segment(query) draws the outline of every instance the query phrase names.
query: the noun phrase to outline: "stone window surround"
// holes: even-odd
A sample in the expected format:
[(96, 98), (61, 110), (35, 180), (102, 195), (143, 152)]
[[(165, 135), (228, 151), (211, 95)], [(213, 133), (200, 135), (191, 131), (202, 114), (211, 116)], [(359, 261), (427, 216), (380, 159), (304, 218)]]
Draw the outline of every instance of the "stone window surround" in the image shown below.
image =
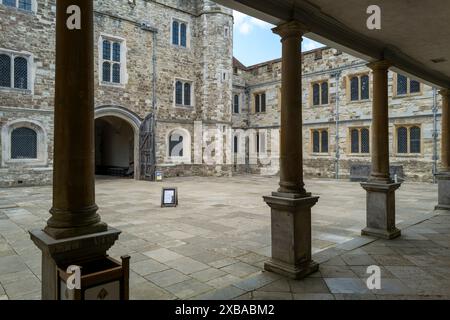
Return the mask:
[(19, 10), (20, 12), (27, 13), (31, 13), (35, 14), (37, 11), (37, 0), (32, 0), (31, 3), (31, 11), (26, 10), (19, 8), (19, 0), (15, 0), (16, 2), (16, 6), (14, 7), (7, 6), (3, 4), (3, 0), (0, 0), (0, 5), (1, 5), (7, 8), (12, 9)]
[[(349, 74), (345, 76), (346, 86), (346, 91), (347, 103), (349, 104), (354, 103), (371, 102), (373, 94), (372, 93), (372, 88), (373, 82), (372, 84), (373, 78), (372, 80), (371, 72), (365, 71), (361, 71), (363, 72)], [(354, 76), (359, 78), (359, 97), (360, 99), (351, 101), (351, 80)], [(369, 77), (369, 99), (361, 99), (361, 88), (362, 88), (361, 83), (361, 77), (366, 75)]]
[[(259, 129), (254, 134), (254, 140), (250, 142), (253, 146), (254, 147), (249, 150), (253, 150), (254, 155), (256, 155), (259, 157), (260, 154), (264, 155), (267, 154), (268, 145), (268, 141), (267, 136), (268, 138), (267, 130), (265, 129)], [(259, 148), (259, 153), (258, 151)]]
[[(310, 90), (309, 94), (309, 98), (310, 106), (313, 107), (328, 106), (330, 103), (330, 96), (331, 98), (330, 90), (330, 86), (329, 79), (325, 79), (321, 80), (313, 81), (310, 83), (309, 90)], [(328, 85), (328, 103), (324, 104), (322, 102), (322, 85), (323, 83), (327, 83)], [(314, 92), (313, 88), (315, 84), (319, 84), (319, 98), (320, 102), (318, 105), (314, 105)]]
[[(241, 107), (243, 103), (242, 94), (238, 92), (233, 92), (233, 94), (232, 113), (236, 115), (241, 113), (242, 112), (242, 108)], [(238, 97), (238, 112), (235, 112), (235, 99), (237, 95)]]
[[(171, 18), (170, 27), (170, 38), (169, 36), (171, 46), (181, 49), (188, 50), (190, 49), (191, 35), (191, 24), (185, 20), (173, 17)], [(173, 22), (176, 21), (180, 24), (178, 25), (185, 24), (186, 26), (186, 47), (182, 46), (180, 45), (182, 44), (175, 45), (177, 44), (173, 44), (173, 31), (174, 33), (173, 26)], [(179, 29), (179, 41), (181, 44), (181, 33)]]
[[(424, 148), (423, 129), (422, 124), (418, 123), (410, 123), (406, 124), (396, 123), (398, 124), (394, 124), (393, 139), (393, 153), (395, 157), (412, 158), (423, 157), (424, 155)], [(410, 131), (412, 127), (418, 127), (420, 130), (420, 153), (410, 153)], [(398, 150), (398, 129), (402, 127), (405, 127), (407, 130), (407, 148), (408, 152), (406, 153), (399, 153)]]
[[(48, 157), (47, 134), (42, 124), (38, 121), (26, 119), (18, 119), (9, 122), (4, 125), (1, 130), (2, 146), (2, 152), (1, 167), (7, 167), (17, 165), (44, 166), (48, 166)], [(37, 159), (11, 159), (11, 135), (12, 131), (18, 128), (22, 128), (23, 127), (34, 130), (37, 134)]]
[[(311, 128), (310, 131), (310, 154), (314, 156), (328, 156), (331, 154), (330, 149), (330, 132), (329, 128), (323, 127), (319, 128)], [(314, 142), (313, 135), (315, 131), (319, 131), (319, 150), (321, 151), (322, 149), (322, 132), (326, 131), (328, 136), (328, 152), (318, 152), (314, 152)]]
[(362, 148), (361, 137), (361, 133), (363, 129), (368, 129), (369, 131), (369, 151), (373, 150), (372, 149), (371, 128), (370, 126), (350, 126), (346, 129), (348, 129), (348, 139), (346, 139), (347, 145), (348, 155), (356, 157), (366, 157), (370, 155), (372, 153), (363, 153), (361, 152), (357, 153), (353, 153), (352, 150), (352, 138), (351, 134), (352, 130), (357, 129), (359, 132), (359, 150), (363, 149)]
[(411, 78), (404, 74), (401, 74), (407, 78), (407, 93), (405, 94), (397, 94), (397, 89), (398, 81), (397, 83), (398, 73), (394, 72), (393, 75), (393, 81), (392, 85), (393, 91), (392, 97), (395, 98), (401, 98), (408, 97), (419, 96), (423, 94), (423, 83), (419, 82), (420, 89), (419, 92), (413, 93), (410, 92), (410, 88), (411, 80), (416, 80)]
[[(194, 109), (195, 107), (195, 94), (194, 96), (195, 90), (195, 82), (191, 80), (177, 77), (175, 77), (173, 83), (173, 105), (175, 108), (186, 109)], [(184, 105), (184, 84), (188, 82), (191, 86), (191, 102), (190, 106)], [(180, 105), (176, 103), (176, 83), (177, 81), (181, 81), (183, 85), (183, 89), (182, 91), (183, 95), (182, 97), (183, 105)]]
[[(98, 66), (99, 82), (100, 86), (106, 86), (124, 88), (128, 82), (127, 63), (127, 48), (126, 39), (121, 37), (111, 35), (103, 33), (101, 33), (99, 37), (98, 44)], [(120, 70), (120, 83), (104, 82), (103, 79), (103, 40), (108, 40), (112, 42), (116, 42), (120, 43), (121, 47)], [(111, 51), (112, 53), (112, 46)]]
[[(166, 163), (185, 164), (192, 164), (191, 151), (191, 146), (192, 144), (191, 135), (189, 131), (183, 128), (178, 127), (173, 129), (168, 130), (165, 141), (166, 143), (166, 154), (165, 161)], [(183, 138), (183, 157), (171, 157), (170, 154), (170, 149), (169, 151), (170, 146), (169, 139), (174, 134), (180, 134)]]
[[(251, 94), (252, 99), (251, 97), (252, 113), (255, 114), (266, 114), (267, 112), (267, 91), (265, 90), (259, 90), (261, 91), (256, 91)], [(265, 111), (261, 111), (262, 109), (262, 97), (263, 93), (265, 96)], [(258, 112), (256, 109), (256, 97), (259, 96), (258, 99), (260, 100), (260, 104), (259, 106), (260, 110)]]
[(11, 73), (14, 74), (14, 58), (19, 57), (25, 58), (27, 61), (27, 89), (14, 88), (14, 82), (12, 78), (11, 87), (0, 87), (0, 91), (13, 92), (17, 92), (29, 94), (33, 95), (34, 91), (34, 87), (35, 77), (36, 71), (34, 61), (34, 56), (30, 52), (22, 51), (17, 51), (1, 48), (0, 49), (0, 54), (5, 54), (10, 56), (12, 65)]

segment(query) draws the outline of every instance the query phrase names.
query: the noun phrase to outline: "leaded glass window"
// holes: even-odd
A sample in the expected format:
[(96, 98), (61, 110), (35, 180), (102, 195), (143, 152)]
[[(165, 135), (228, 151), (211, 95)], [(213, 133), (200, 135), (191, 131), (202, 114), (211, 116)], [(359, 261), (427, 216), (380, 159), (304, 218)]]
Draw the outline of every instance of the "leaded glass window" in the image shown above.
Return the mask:
[(320, 105), (320, 85), (317, 83), (313, 85), (313, 105), (315, 106)]
[(361, 153), (370, 153), (370, 133), (369, 129), (365, 128), (361, 130)]
[(3, 4), (7, 6), (14, 7), (16, 7), (16, 0), (3, 0)]
[(11, 57), (8, 55), (4, 54), (0, 54), (0, 87), (11, 87)]
[(18, 4), (20, 9), (30, 11), (32, 10), (32, 1), (30, 0), (19, 0)]
[(364, 75), (362, 76), (361, 77), (361, 100), (368, 100), (369, 98), (369, 77), (368, 75)]
[(116, 84), (121, 84), (122, 78), (121, 71), (122, 56), (121, 51), (122, 46), (121, 42), (114, 41), (110, 40), (104, 40), (102, 44), (102, 56), (103, 60), (102, 67), (102, 81), (104, 82)]
[(261, 95), (261, 112), (266, 112), (266, 94), (264, 93), (262, 94)]
[(420, 82), (413, 80), (411, 80), (410, 83), (410, 93), (419, 93), (420, 91)]
[(314, 130), (313, 133), (313, 152), (315, 153), (319, 153), (320, 151), (320, 132), (318, 130)]
[(176, 84), (176, 104), (178, 105), (182, 105), (183, 103), (183, 83), (181, 81), (177, 81)]
[(408, 129), (405, 127), (401, 127), (397, 129), (397, 135), (398, 153), (408, 153)]
[(397, 76), (397, 95), (406, 95), (408, 92), (408, 80), (406, 76), (399, 74)]
[(234, 108), (233, 112), (236, 114), (240, 113), (239, 112), (239, 95), (234, 95)]
[(359, 153), (359, 130), (357, 129), (352, 129), (351, 132), (351, 153)]
[(323, 105), (328, 104), (328, 82), (323, 82), (321, 85), (321, 104)]
[(111, 82), (111, 64), (108, 62), (104, 62), (102, 68), (102, 80), (105, 82)]
[(29, 128), (21, 127), (23, 128), (18, 128), (13, 130), (11, 134), (11, 159), (37, 159), (37, 133), (33, 130)]
[(172, 26), (172, 44), (177, 45), (179, 45), (179, 22), (177, 21), (173, 21)]
[(185, 83), (184, 86), (184, 105), (186, 106), (190, 106), (191, 104), (191, 84), (189, 83)]
[(186, 47), (187, 45), (187, 28), (186, 24), (182, 23), (180, 26), (180, 44), (182, 47)]
[(112, 81), (114, 83), (121, 83), (120, 74), (121, 76), (120, 68), (120, 64), (113, 64), (113, 68)]
[(21, 89), (27, 89), (28, 85), (28, 64), (27, 59), (26, 59), (22, 57), (16, 57), (14, 60), (14, 88)]
[(238, 153), (239, 152), (238, 148), (239, 146), (238, 142), (238, 138), (236, 135), (234, 138), (234, 147), (233, 149), (234, 153)]
[(350, 81), (350, 85), (351, 101), (358, 101), (359, 99), (359, 78), (357, 77), (352, 77)]
[(421, 130), (419, 127), (415, 126), (410, 128), (410, 153), (420, 153), (421, 151)]
[(327, 130), (323, 130), (322, 132), (321, 130), (321, 152), (324, 153), (328, 153), (328, 132)]

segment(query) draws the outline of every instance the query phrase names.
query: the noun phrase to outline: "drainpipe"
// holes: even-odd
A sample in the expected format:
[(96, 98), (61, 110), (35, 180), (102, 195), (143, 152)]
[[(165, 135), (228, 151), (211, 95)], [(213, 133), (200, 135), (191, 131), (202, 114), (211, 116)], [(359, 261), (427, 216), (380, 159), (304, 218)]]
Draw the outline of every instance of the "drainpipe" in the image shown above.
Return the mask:
[(433, 109), (432, 107), (433, 115), (433, 181), (434, 185), (437, 181), (436, 180), (436, 176), (435, 176), (438, 172), (437, 164), (438, 160), (438, 144), (437, 140), (438, 136), (437, 117), (438, 108), (437, 99), (437, 90), (434, 86), (433, 89)]
[(334, 75), (336, 79), (336, 84), (335, 88), (336, 92), (335, 104), (336, 102), (335, 113), (336, 126), (335, 143), (336, 148), (335, 163), (335, 178), (338, 180), (340, 176), (339, 171), (340, 151), (340, 147), (339, 143), (340, 139), (339, 133), (340, 123), (340, 112), (339, 108), (340, 100), (340, 85), (339, 87), (341, 72), (336, 72)]

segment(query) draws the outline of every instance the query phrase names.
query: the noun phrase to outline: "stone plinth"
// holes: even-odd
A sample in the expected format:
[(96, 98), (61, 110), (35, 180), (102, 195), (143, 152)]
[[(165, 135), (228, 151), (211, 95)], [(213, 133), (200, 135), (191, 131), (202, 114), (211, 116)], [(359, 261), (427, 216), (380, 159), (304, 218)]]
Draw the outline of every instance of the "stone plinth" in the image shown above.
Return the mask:
[(35, 244), (42, 252), (42, 300), (57, 300), (57, 266), (75, 265), (105, 257), (107, 252), (119, 237), (120, 231), (109, 227), (108, 230), (104, 232), (71, 238), (57, 240), (51, 237), (42, 230), (34, 230), (29, 232), (32, 240)]
[(435, 209), (438, 210), (450, 210), (450, 172), (443, 172), (438, 174), (437, 173), (436, 177), (438, 181), (438, 204)]
[(271, 224), (272, 246), (272, 259), (265, 264), (265, 270), (273, 272), (295, 279), (301, 279), (318, 270), (318, 264), (312, 261), (311, 244), (311, 209), (317, 202), (320, 197), (314, 197), (309, 194), (302, 196), (292, 194), (274, 193), (270, 196), (264, 197), (264, 201), (271, 207)]
[(395, 192), (401, 185), (401, 183), (388, 183), (390, 184), (371, 182), (366, 183), (361, 183), (362, 187), (367, 191), (367, 227), (362, 230), (362, 235), (372, 236), (387, 239), (393, 239), (401, 235), (401, 231), (396, 228), (395, 217)]

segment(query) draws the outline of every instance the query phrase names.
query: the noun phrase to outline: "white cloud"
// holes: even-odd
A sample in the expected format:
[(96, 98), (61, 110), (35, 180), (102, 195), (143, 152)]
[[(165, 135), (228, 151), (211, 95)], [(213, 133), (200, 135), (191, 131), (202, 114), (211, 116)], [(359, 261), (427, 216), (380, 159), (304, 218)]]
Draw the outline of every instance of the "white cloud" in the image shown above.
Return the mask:
[(274, 26), (266, 22), (244, 14), (238, 11), (233, 11), (235, 29), (239, 32), (244, 35), (247, 35), (251, 33), (254, 28), (269, 29), (270, 29)]
[(307, 38), (303, 38), (302, 46), (302, 50), (303, 52), (313, 50), (325, 46), (322, 44)]

